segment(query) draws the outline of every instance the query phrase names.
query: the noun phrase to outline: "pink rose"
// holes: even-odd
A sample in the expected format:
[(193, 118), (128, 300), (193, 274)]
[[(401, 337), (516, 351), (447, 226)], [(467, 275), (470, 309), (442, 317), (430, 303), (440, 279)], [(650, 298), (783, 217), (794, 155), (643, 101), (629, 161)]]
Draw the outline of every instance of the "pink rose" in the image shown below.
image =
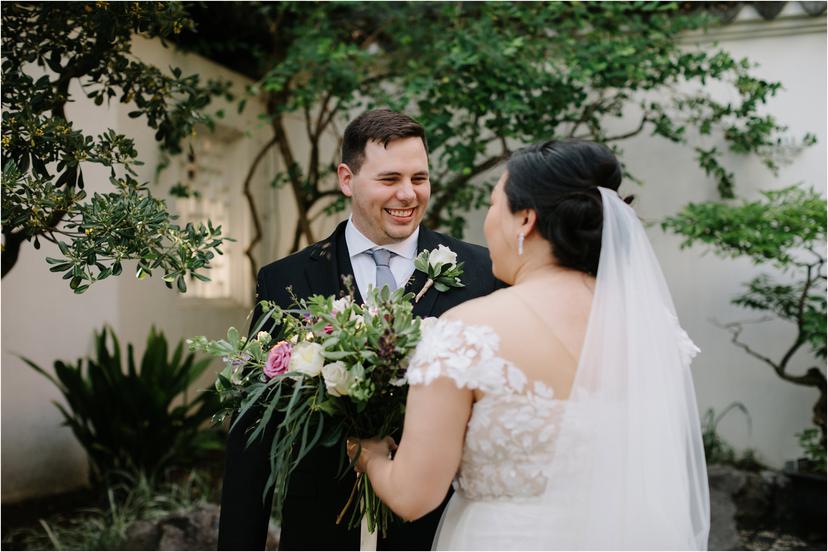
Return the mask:
[(266, 362), (263, 371), (267, 378), (271, 379), (277, 375), (282, 374), (288, 371), (288, 366), (292, 355), (293, 345), (285, 340), (279, 342), (271, 348)]

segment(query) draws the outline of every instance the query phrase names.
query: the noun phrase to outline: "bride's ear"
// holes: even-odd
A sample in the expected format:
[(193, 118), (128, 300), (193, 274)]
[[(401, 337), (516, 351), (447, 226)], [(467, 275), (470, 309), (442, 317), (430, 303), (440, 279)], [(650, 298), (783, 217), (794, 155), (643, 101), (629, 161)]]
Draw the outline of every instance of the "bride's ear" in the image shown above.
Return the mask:
[(521, 233), (528, 237), (536, 227), (537, 217), (537, 213), (532, 209), (525, 209), (516, 213), (517, 217), (518, 217), (519, 229)]

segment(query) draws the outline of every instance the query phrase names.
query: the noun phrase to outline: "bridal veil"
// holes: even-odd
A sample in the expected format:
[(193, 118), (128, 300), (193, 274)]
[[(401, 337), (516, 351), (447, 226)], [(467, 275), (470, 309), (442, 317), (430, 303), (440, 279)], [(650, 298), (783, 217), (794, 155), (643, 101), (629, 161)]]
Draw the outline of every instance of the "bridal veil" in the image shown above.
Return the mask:
[(600, 188), (604, 215), (600, 261), (590, 318), (578, 369), (561, 426), (555, 457), (547, 468), (550, 484), (544, 499), (549, 501), (550, 512), (566, 507), (567, 530), (548, 536), (555, 548), (600, 549), (706, 549), (710, 520), (707, 476), (696, 401), (688, 364), (697, 350), (679, 325), (667, 285), (643, 227), (635, 213), (612, 189)]

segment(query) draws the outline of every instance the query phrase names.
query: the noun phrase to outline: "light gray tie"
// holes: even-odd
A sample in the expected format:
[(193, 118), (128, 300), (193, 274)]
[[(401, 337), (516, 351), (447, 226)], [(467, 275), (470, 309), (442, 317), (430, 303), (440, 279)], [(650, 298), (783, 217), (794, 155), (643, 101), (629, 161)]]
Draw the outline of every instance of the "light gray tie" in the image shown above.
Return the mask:
[(376, 249), (371, 251), (370, 252), (376, 265), (376, 287), (380, 288), (387, 285), (391, 291), (397, 290), (397, 284), (393, 274), (390, 269), (389, 263), (392, 252), (386, 249)]

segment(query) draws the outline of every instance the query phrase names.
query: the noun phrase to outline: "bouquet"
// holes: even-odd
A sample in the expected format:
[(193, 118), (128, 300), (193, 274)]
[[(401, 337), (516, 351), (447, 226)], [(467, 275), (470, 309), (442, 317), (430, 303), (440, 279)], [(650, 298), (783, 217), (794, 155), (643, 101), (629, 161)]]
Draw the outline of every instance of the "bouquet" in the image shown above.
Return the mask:
[[(270, 447), (271, 472), (265, 492), (273, 487), (277, 508), (281, 508), (291, 472), (313, 447), (343, 445), (346, 435), (362, 438), (389, 436), (402, 428), (407, 387), (405, 376), (408, 360), (420, 338), (420, 319), (412, 315), (412, 295), (401, 288), (393, 292), (385, 287), (370, 289), (364, 306), (354, 303), (352, 294), (339, 298), (317, 295), (304, 299), (294, 299), (293, 308), (285, 309), (265, 300), (259, 303), (262, 314), (247, 340), (234, 328), (229, 329), (226, 340), (211, 341), (202, 336), (190, 340), (191, 349), (222, 358), (226, 365), (215, 383), (224, 408), (217, 416), (219, 421), (229, 414), (238, 414), (237, 420), (253, 408), (262, 413), (248, 439), (248, 445), (263, 435), (265, 427), (277, 416), (278, 426)], [(359, 473), (352, 492), (337, 520), (338, 524), (350, 513), (348, 525), (355, 528), (365, 517), (370, 534), (379, 529), (384, 535), (394, 515), (376, 496), (367, 477)], [(269, 328), (279, 325), (279, 338), (274, 339)]]

